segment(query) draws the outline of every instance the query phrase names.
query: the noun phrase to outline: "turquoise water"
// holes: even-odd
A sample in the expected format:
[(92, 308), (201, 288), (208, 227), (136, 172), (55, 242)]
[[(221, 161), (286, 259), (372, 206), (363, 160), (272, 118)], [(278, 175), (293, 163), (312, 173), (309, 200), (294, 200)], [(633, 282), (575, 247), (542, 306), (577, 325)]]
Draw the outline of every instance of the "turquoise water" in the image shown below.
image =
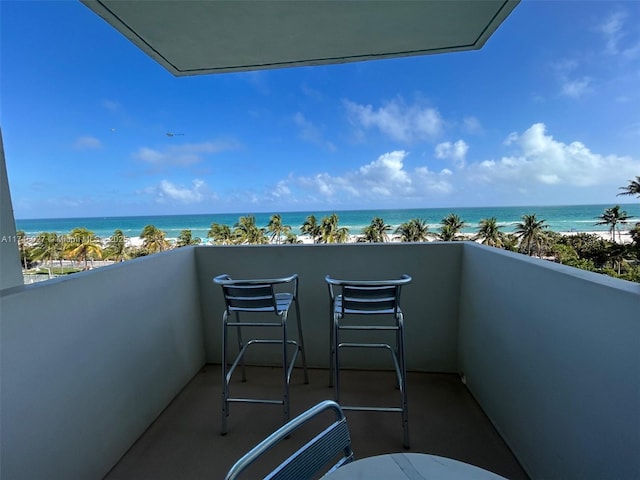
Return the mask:
[[(357, 234), (377, 216), (383, 218), (385, 222), (395, 228), (402, 223), (414, 218), (421, 218), (428, 223), (431, 231), (437, 231), (442, 219), (450, 213), (454, 213), (467, 223), (464, 233), (473, 233), (477, 231), (478, 223), (483, 218), (496, 217), (504, 232), (512, 232), (515, 223), (519, 222), (523, 214), (534, 214), (553, 230), (558, 232), (581, 231), (607, 231), (607, 225), (595, 225), (597, 217), (613, 205), (578, 205), (574, 206), (535, 206), (501, 207), (450, 208), (383, 210), (282, 212), (260, 213), (207, 214), (189, 215), (111, 217), (45, 219), (16, 219), (17, 229), (23, 231), (30, 236), (43, 232), (54, 232), (60, 234), (66, 234), (77, 227), (85, 227), (99, 237), (104, 238), (111, 236), (116, 229), (120, 229), (128, 237), (138, 237), (145, 226), (151, 224), (164, 231), (167, 238), (176, 238), (183, 229), (191, 229), (194, 236), (205, 238), (212, 223), (226, 224), (232, 227), (242, 215), (254, 215), (258, 227), (266, 227), (272, 213), (280, 213), (284, 224), (292, 227), (294, 233), (299, 234), (299, 229), (307, 217), (313, 214), (320, 221), (322, 217), (335, 213), (339, 216), (339, 226), (349, 228), (350, 234)], [(621, 208), (632, 218), (626, 226), (620, 226), (623, 230), (640, 220), (640, 204), (621, 204)]]

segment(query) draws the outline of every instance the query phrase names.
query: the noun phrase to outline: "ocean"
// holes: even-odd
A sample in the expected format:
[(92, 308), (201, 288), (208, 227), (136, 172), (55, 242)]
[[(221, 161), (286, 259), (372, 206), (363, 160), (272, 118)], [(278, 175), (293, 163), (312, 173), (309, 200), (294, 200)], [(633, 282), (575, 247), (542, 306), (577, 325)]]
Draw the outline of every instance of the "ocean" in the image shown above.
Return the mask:
[[(463, 233), (476, 233), (480, 219), (496, 217), (504, 232), (511, 232), (524, 214), (536, 214), (537, 218), (544, 220), (549, 229), (558, 232), (572, 232), (607, 231), (607, 225), (595, 225), (598, 216), (613, 205), (565, 205), (558, 206), (479, 207), (468, 208), (438, 208), (381, 210), (331, 211), (284, 212), (254, 213), (250, 212), (227, 214), (196, 214), (188, 215), (101, 217), (42, 219), (16, 219), (17, 230), (23, 230), (27, 236), (34, 236), (43, 232), (54, 232), (58, 234), (67, 234), (77, 227), (84, 227), (100, 238), (109, 238), (116, 229), (120, 229), (126, 237), (138, 237), (146, 225), (153, 225), (165, 232), (167, 239), (177, 238), (182, 230), (191, 228), (193, 236), (205, 239), (212, 223), (224, 224), (233, 227), (240, 216), (253, 215), (259, 227), (266, 227), (272, 214), (277, 213), (281, 215), (283, 224), (291, 226), (293, 233), (300, 234), (300, 227), (309, 215), (315, 215), (318, 221), (334, 212), (339, 216), (339, 227), (347, 227), (350, 234), (360, 234), (363, 228), (368, 225), (374, 217), (380, 217), (394, 229), (401, 224), (413, 218), (423, 219), (428, 225), (431, 232), (437, 232), (443, 218), (451, 213), (457, 214), (466, 224)], [(640, 221), (640, 203), (634, 204), (621, 204), (621, 210), (626, 211), (630, 219), (627, 225), (620, 225), (622, 230), (628, 229), (636, 222)]]

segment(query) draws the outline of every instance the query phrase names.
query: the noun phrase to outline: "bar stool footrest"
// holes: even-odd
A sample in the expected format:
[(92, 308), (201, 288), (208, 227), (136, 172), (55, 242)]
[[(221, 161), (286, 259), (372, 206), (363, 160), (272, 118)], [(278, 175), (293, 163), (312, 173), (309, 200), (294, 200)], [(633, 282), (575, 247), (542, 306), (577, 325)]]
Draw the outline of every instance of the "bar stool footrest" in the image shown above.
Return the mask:
[(356, 411), (379, 412), (394, 412), (401, 413), (404, 411), (403, 408), (397, 407), (382, 407), (360, 406), (347, 406), (341, 405), (342, 409), (346, 411)]
[(284, 404), (283, 400), (258, 399), (248, 398), (227, 398), (227, 402), (240, 403), (252, 403), (267, 404), (282, 405)]

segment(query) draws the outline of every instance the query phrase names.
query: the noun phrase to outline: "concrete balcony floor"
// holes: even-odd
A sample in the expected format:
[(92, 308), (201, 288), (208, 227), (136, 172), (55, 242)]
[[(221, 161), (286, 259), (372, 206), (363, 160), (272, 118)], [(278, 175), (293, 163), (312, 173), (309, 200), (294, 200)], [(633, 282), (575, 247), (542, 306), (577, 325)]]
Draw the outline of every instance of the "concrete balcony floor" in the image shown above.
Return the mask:
[[(106, 480), (143, 479), (220, 479), (238, 458), (282, 424), (282, 407), (277, 405), (232, 404), (227, 436), (220, 436), (221, 389), (220, 384), (220, 366), (207, 364), (192, 380), (106, 476)], [(510, 479), (527, 479), (526, 473), (457, 375), (409, 372), (408, 377), (409, 415), (412, 452), (428, 453), (452, 458), (484, 468)], [(403, 451), (400, 414), (348, 411), (347, 416), (356, 458)], [(393, 372), (344, 371), (341, 377), (342, 404), (375, 401), (377, 405), (394, 405), (400, 396), (394, 386)], [(297, 369), (293, 373), (291, 389), (292, 417), (322, 400), (333, 398), (333, 389), (328, 386), (328, 370), (310, 369), (310, 384), (303, 384), (301, 370)], [(281, 394), (280, 380), (281, 370), (268, 367), (249, 367), (247, 383), (233, 382), (231, 395), (276, 398)], [(270, 459), (291, 453), (306, 441), (305, 432), (300, 430), (282, 443), (269, 455)], [(259, 467), (245, 478), (256, 478), (261, 472)], [(320, 428), (311, 424), (308, 429), (314, 433)]]

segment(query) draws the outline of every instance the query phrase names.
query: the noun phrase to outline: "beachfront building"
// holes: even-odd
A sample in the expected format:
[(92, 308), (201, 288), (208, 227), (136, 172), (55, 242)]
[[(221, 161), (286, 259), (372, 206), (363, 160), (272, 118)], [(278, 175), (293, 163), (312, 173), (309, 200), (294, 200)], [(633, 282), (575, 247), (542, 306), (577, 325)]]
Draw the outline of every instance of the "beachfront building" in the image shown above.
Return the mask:
[[(372, 244), (187, 247), (39, 284), (23, 285), (20, 265), (4, 157), (0, 150), (1, 242), (0, 418), (0, 477), (5, 478), (221, 478), (233, 461), (279, 425), (280, 412), (265, 416), (265, 407), (247, 413), (253, 423), (249, 429), (236, 417), (226, 438), (218, 435), (221, 296), (211, 283), (214, 276), (227, 271), (237, 277), (264, 277), (298, 273), (309, 364), (314, 367), (310, 386), (294, 385), (292, 393), (295, 412), (302, 411), (301, 401), (319, 401), (333, 394), (327, 385), (328, 341), (326, 275), (368, 278), (413, 275), (402, 300), (408, 329), (407, 356), (413, 450), (453, 457), (514, 478), (640, 478), (640, 285), (469, 242)], [(507, 0), (472, 2), (405, 2), (400, 9), (387, 2), (266, 2), (246, 4), (235, 2), (127, 2), (104, 0), (84, 3), (176, 76), (329, 63), (480, 48), (518, 3)], [(381, 417), (349, 417), (357, 457), (402, 449), (399, 424)], [(385, 374), (371, 358), (356, 358), (347, 366), (370, 371), (373, 387)], [(275, 38), (275, 32), (290, 42), (262, 42), (258, 51), (247, 38)], [(376, 28), (383, 18), (404, 27), (387, 31)], [(356, 23), (361, 16), (367, 20), (356, 28), (338, 28)], [(265, 354), (260, 363), (274, 361)]]

